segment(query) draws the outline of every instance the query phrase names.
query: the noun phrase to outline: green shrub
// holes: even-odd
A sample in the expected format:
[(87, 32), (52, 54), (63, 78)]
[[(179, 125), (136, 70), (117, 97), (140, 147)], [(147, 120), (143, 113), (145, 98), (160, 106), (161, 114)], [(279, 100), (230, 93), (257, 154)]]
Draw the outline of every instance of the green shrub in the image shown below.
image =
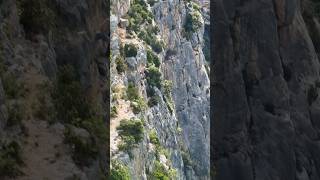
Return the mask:
[(116, 61), (116, 68), (119, 74), (124, 73), (127, 69), (127, 65), (123, 58), (119, 56), (117, 57), (115, 63)]
[(152, 130), (149, 134), (150, 142), (155, 145), (160, 145), (160, 142), (157, 136), (157, 134), (155, 130)]
[(87, 99), (84, 95), (84, 92), (80, 83), (76, 75), (76, 73), (73, 67), (69, 65), (66, 65), (61, 68), (58, 73), (57, 82), (56, 80), (55, 86), (52, 93), (52, 96), (55, 108), (57, 111), (57, 117), (67, 123), (78, 125), (79, 121), (80, 120), (91, 118), (92, 112), (90, 105)]
[(132, 82), (128, 84), (127, 93), (127, 97), (131, 102), (130, 104), (134, 113), (137, 114), (141, 112), (141, 111), (145, 109), (146, 105), (146, 104), (143, 98), (139, 95), (139, 91)]
[(176, 176), (176, 170), (172, 169), (166, 170), (165, 166), (158, 161), (155, 161), (153, 171), (151, 174), (151, 175), (150, 179), (163, 180), (169, 180), (178, 178)]
[(130, 180), (130, 177), (129, 170), (126, 166), (115, 161), (113, 161), (112, 164), (110, 175), (110, 180)]
[(65, 143), (70, 144), (72, 148), (72, 157), (76, 164), (83, 166), (84, 165), (89, 165), (91, 160), (92, 160), (96, 159), (98, 151), (97, 145), (92, 141), (89, 142), (81, 137), (78, 136), (73, 133), (70, 129), (71, 128), (66, 128), (64, 133), (65, 139), (64, 138)]
[(147, 85), (146, 90), (147, 96), (150, 97), (156, 96), (156, 93), (154, 89), (152, 88), (154, 87), (148, 86)]
[(157, 145), (156, 148), (156, 157), (159, 161), (160, 157), (160, 155), (163, 155), (167, 157), (167, 158), (170, 157), (170, 151), (169, 153), (168, 149), (164, 148), (163, 146)]
[(200, 6), (201, 5), (196, 4), (196, 3), (191, 1), (192, 8), (197, 11), (200, 12), (201, 11)]
[(165, 96), (171, 96), (173, 84), (172, 81), (168, 80), (164, 80), (162, 85), (163, 87), (164, 92)]
[(45, 33), (54, 28), (55, 28), (56, 24), (56, 16), (54, 10), (51, 8), (52, 6), (48, 0), (17, 0), (18, 10), (19, 15), (20, 17), (20, 21), (24, 28), (27, 33), (31, 32), (38, 33)]
[(154, 26), (150, 25), (149, 26), (148, 25), (146, 29), (148, 33), (149, 32), (154, 34), (158, 34), (160, 31), (160, 30), (158, 26)]
[(154, 66), (150, 66), (152, 67), (148, 67), (147, 70), (146, 76), (147, 82), (149, 86), (154, 86), (160, 88), (161, 88), (161, 73), (159, 69), (160, 68), (158, 68)]
[(138, 100), (140, 97), (138, 88), (132, 83), (129, 83), (128, 85), (127, 92), (126, 90), (128, 100), (133, 101)]
[(21, 124), (23, 117), (23, 108), (21, 104), (15, 103), (13, 104), (11, 104), (7, 106), (8, 113), (8, 117), (7, 126), (9, 127), (17, 125), (21, 125)]
[(104, 122), (103, 117), (95, 116), (94, 116), (89, 119), (83, 120), (79, 126), (80, 127), (86, 129), (95, 139), (100, 144), (106, 144), (107, 141), (108, 143), (109, 133), (109, 129), (107, 128), (107, 124)]
[(136, 119), (138, 120), (131, 120), (123, 119), (123, 121), (122, 119), (118, 128), (117, 126), (118, 133), (122, 140), (122, 143), (119, 148), (121, 150), (129, 150), (135, 146), (137, 144), (143, 139), (143, 133), (144, 129), (142, 120)]
[(164, 80), (162, 84), (165, 98), (166, 103), (168, 108), (171, 113), (173, 113), (174, 109), (174, 101), (173, 103), (171, 92), (172, 94), (172, 85), (173, 87), (172, 81), (166, 80)]
[(50, 96), (50, 92), (52, 91), (52, 87), (50, 86), (49, 82), (45, 82), (43, 83), (38, 85), (37, 87), (39, 91), (37, 94), (37, 100), (33, 105), (33, 116), (41, 120), (48, 120), (49, 123), (54, 121), (56, 115), (53, 103), (52, 105), (52, 100)]
[(148, 86), (147, 87), (146, 91), (147, 93), (148, 98), (149, 96), (148, 106), (151, 107), (155, 106), (156, 105), (160, 102), (160, 97), (158, 96), (153, 88), (154, 87)]
[(193, 164), (189, 154), (184, 151), (182, 151), (181, 154), (183, 162), (185, 166), (192, 166)]
[(18, 82), (17, 78), (13, 75), (9, 73), (2, 75), (2, 82), (5, 93), (7, 98), (12, 99), (18, 98), (18, 97), (23, 95), (24, 89), (24, 87)]
[(156, 95), (152, 95), (154, 96), (151, 96), (148, 102), (148, 106), (151, 107), (152, 107), (158, 104), (160, 100), (160, 97)]
[(116, 106), (112, 106), (110, 114), (111, 117), (113, 118), (117, 117), (117, 112), (118, 114), (117, 110), (117, 107)]
[(160, 66), (160, 61), (157, 55), (155, 55), (152, 51), (148, 49), (147, 52), (147, 61), (149, 64), (148, 66), (156, 65), (154, 66), (158, 67)]
[(162, 52), (163, 48), (163, 46), (164, 46), (162, 41), (156, 40), (154, 41), (152, 41), (150, 45), (155, 52), (158, 53)]
[(126, 57), (135, 57), (137, 54), (137, 49), (134, 44), (125, 44), (124, 48), (124, 52)]
[[(121, 138), (122, 140), (118, 145), (119, 150), (123, 151), (127, 151), (128, 153), (134, 146), (135, 148), (136, 144), (134, 137), (130, 136), (125, 136)], [(131, 154), (129, 153), (130, 158), (131, 156)]]
[(144, 41), (149, 45), (151, 46), (152, 50), (158, 53), (162, 52), (163, 48), (163, 42), (158, 40), (155, 34), (155, 32), (156, 32), (160, 31), (156, 28), (150, 27), (152, 28), (148, 31), (143, 30), (139, 32), (138, 37)]
[(187, 38), (191, 38), (190, 37), (192, 34), (193, 33), (199, 30), (199, 29), (202, 25), (201, 20), (200, 22), (201, 17), (201, 13), (199, 11), (195, 10), (192, 11), (187, 13), (186, 18), (185, 25), (184, 23), (184, 28)]
[(21, 172), (20, 167), (24, 164), (21, 155), (21, 148), (19, 144), (17, 142), (13, 141), (12, 142), (3, 144), (0, 150), (0, 177), (7, 177), (14, 178), (20, 175), (23, 175), (22, 170)]
[(73, 159), (77, 164), (82, 165), (87, 165), (91, 160), (96, 158), (98, 146), (105, 145), (108, 139), (108, 130), (104, 121), (102, 117), (97, 115), (96, 109), (89, 102), (85, 95), (79, 80), (72, 66), (66, 65), (61, 68), (58, 73), (57, 79), (51, 95), (53, 100), (55, 109), (57, 112), (57, 118), (62, 120), (64, 123), (71, 124), (77, 127), (85, 129), (90, 133), (90, 137), (92, 140), (92, 142), (87, 142), (83, 141), (80, 137), (75, 136), (72, 132), (66, 130), (65, 137), (66, 142), (72, 145), (73, 149)]
[(130, 105), (134, 113), (137, 114), (144, 110), (145, 110), (146, 106), (146, 104), (143, 98), (141, 97), (138, 98), (140, 99), (134, 100), (134, 101), (130, 103)]
[(135, 0), (131, 6), (128, 12), (129, 20), (129, 24), (128, 29), (129, 31), (134, 30), (132, 31), (138, 32), (140, 28), (138, 27), (144, 23), (151, 23), (153, 18), (154, 18), (153, 14), (149, 11), (148, 10), (146, 4), (141, 0)]
[(135, 5), (139, 5), (143, 7), (144, 9), (146, 5), (147, 5), (144, 0), (133, 0), (133, 4)]
[(173, 100), (168, 99), (170, 100), (167, 100), (166, 102), (168, 109), (172, 115), (173, 111), (174, 113), (174, 105), (172, 101)]

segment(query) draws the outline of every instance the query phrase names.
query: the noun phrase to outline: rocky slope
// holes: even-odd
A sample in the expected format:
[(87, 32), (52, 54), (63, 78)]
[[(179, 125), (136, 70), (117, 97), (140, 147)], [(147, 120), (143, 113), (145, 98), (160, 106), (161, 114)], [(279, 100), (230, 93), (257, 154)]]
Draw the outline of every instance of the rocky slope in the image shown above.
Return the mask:
[(213, 144), (214, 167), (213, 171), (217, 180), (294, 180), (315, 180), (320, 178), (320, 167), (319, 114), (320, 102), (318, 97), (319, 89), (319, 61), (318, 52), (319, 32), (318, 1), (296, 0), (291, 1), (275, 0), (250, 1), (215, 0), (213, 12), (214, 17), (213, 50), (214, 67), (213, 72), (213, 97), (214, 101), (213, 118)]
[(204, 4), (198, 2), (173, 0), (169, 1), (117, 0), (111, 2), (111, 15), (110, 19), (111, 39), (110, 47), (111, 51), (110, 69), (111, 73), (111, 128), (110, 135), (112, 166), (111, 174), (113, 178), (118, 177), (134, 179), (157, 179), (161, 178), (178, 179), (209, 179), (209, 129), (210, 125), (209, 116), (209, 103), (210, 91), (208, 74), (209, 68), (203, 52), (208, 50), (203, 36), (205, 31), (205, 24), (209, 22), (207, 11), (208, 3)]
[(101, 179), (106, 178), (108, 166), (107, 158), (108, 154), (107, 131), (107, 119), (109, 99), (107, 43), (108, 29), (108, 2), (103, 0), (79, 0), (75, 1), (47, 0), (0, 0), (0, 74), (1, 78), (0, 89), (1, 108), (0, 125), (0, 179)]

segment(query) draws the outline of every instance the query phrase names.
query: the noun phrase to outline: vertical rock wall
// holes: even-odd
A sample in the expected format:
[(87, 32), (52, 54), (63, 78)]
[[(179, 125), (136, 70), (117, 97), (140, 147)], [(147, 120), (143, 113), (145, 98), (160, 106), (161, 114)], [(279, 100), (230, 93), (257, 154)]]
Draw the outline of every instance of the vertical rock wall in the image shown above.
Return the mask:
[(319, 87), (319, 59), (315, 50), (314, 37), (306, 24), (310, 19), (318, 22), (313, 16), (309, 17), (301, 15), (306, 12), (312, 13), (312, 7), (304, 8), (303, 4), (309, 1), (274, 1), (270, 0), (248, 1), (216, 0), (214, 8), (213, 54), (214, 64), (213, 78), (214, 82), (213, 97), (214, 101), (213, 118), (214, 167), (217, 180), (252, 180), (256, 179), (263, 180), (314, 180), (320, 178), (319, 115), (320, 102), (318, 97)]
[[(119, 160), (127, 166), (133, 179), (147, 179), (148, 172), (152, 171), (156, 157), (156, 153), (147, 133), (154, 129), (156, 130), (160, 143), (170, 154), (167, 158), (171, 163), (171, 167), (177, 171), (177, 179), (209, 179), (209, 131), (210, 124), (209, 115), (209, 105), (210, 91), (208, 73), (209, 69), (202, 50), (204, 47), (204, 20), (202, 16), (200, 20), (202, 26), (187, 39), (184, 33), (184, 28), (187, 12), (190, 7), (186, 1), (173, 0), (171, 1), (161, 1), (155, 2), (153, 6), (148, 6), (149, 11), (154, 15), (154, 19), (153, 24), (160, 29), (157, 36), (164, 44), (164, 48), (158, 55), (161, 63), (160, 68), (162, 81), (167, 80), (172, 82), (172, 88), (173, 112), (171, 113), (167, 103), (168, 100), (162, 88), (161, 89), (155, 88), (155, 92), (159, 95), (160, 99), (158, 105), (151, 107), (147, 107), (146, 111), (135, 115), (130, 115), (130, 111), (121, 117), (133, 117), (145, 120), (145, 132), (143, 141), (132, 152), (134, 158), (130, 158), (128, 154), (117, 150), (116, 145), (111, 150), (111, 155), (114, 160)], [(137, 37), (128, 38), (128, 32), (120, 25), (127, 19), (126, 14), (130, 7), (130, 1), (115, 1), (111, 7), (112, 14), (111, 19), (111, 50), (112, 54), (111, 67), (111, 88), (114, 86), (126, 87), (129, 81), (136, 83), (142, 95), (147, 100), (147, 82), (141, 74), (141, 70), (146, 68), (147, 60), (147, 47), (143, 41)], [(128, 65), (128, 70), (123, 74), (118, 74), (116, 68), (115, 60), (120, 53), (120, 46), (129, 43), (133, 43), (138, 49), (137, 57), (124, 58)], [(125, 107), (126, 101), (119, 100), (111, 103), (119, 109), (121, 103)], [(111, 120), (111, 124), (115, 124), (122, 118), (117, 117)], [(116, 144), (119, 138), (115, 135), (111, 142)], [(111, 136), (118, 133), (115, 131)]]

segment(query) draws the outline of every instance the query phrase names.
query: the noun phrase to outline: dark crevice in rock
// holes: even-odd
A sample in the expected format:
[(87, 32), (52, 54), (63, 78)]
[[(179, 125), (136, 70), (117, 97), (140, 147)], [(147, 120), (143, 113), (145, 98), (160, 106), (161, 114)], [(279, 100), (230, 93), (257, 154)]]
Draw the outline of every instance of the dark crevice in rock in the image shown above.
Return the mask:
[(283, 75), (285, 80), (288, 82), (290, 81), (292, 77), (292, 73), (290, 68), (286, 65), (284, 65), (283, 61), (282, 63), (282, 67), (284, 75)]
[(245, 87), (246, 96), (247, 98), (247, 102), (249, 102), (249, 96), (250, 98), (253, 94), (253, 85), (250, 81), (248, 76), (247, 73), (246, 69), (243, 69), (242, 72), (242, 76)]
[(274, 115), (276, 115), (275, 110), (275, 108), (273, 104), (271, 103), (265, 103), (264, 105), (264, 109), (265, 111), (270, 113)]
[(318, 90), (316, 86), (314, 85), (310, 85), (307, 93), (307, 97), (309, 105), (311, 106), (314, 101), (316, 101), (316, 100), (318, 97)]
[(239, 18), (236, 14), (233, 20), (233, 23), (230, 27), (230, 32), (233, 45), (234, 56), (234, 60), (235, 62), (239, 61), (240, 56), (239, 52), (240, 46), (240, 16)]

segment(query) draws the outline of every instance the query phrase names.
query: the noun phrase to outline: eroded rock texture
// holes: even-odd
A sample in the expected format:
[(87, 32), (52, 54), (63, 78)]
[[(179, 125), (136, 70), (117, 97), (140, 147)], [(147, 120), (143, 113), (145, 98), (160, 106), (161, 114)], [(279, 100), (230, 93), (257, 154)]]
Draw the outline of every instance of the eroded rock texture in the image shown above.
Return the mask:
[(248, 1), (216, 0), (214, 4), (213, 57), (214, 61), (213, 78), (213, 127), (214, 137), (213, 141), (214, 171), (217, 180), (315, 180), (320, 178), (320, 142), (319, 135), (320, 101), (318, 97), (319, 87), (319, 59), (316, 51), (318, 44), (318, 20), (313, 11), (313, 6), (307, 6), (311, 2), (298, 0), (288, 1), (283, 0), (275, 1), (270, 0)]
[[(54, 0), (0, 0), (0, 64), (1, 68), (0, 101), (0, 179), (101, 179), (106, 175), (108, 167), (107, 156), (107, 143), (98, 139), (96, 127), (107, 126), (106, 118), (109, 111), (108, 59), (107, 55), (108, 17), (108, 2), (104, 0), (78, 0), (74, 1)], [(80, 125), (84, 119), (75, 113), (71, 119), (79, 119), (78, 123), (61, 118), (71, 112), (82, 111), (71, 102), (84, 97), (90, 100), (91, 106), (95, 108), (93, 117), (100, 116), (102, 120), (98, 126), (93, 122), (95, 118), (88, 120), (86, 126)], [(74, 68), (76, 76), (64, 76), (62, 81), (70, 81), (61, 92), (56, 91), (62, 82), (57, 80), (61, 69), (67, 65)], [(66, 129), (70, 129), (73, 134), (81, 140), (77, 142), (73, 140), (67, 142)], [(75, 155), (79, 146), (83, 153), (77, 161)], [(78, 90), (78, 98), (71, 98), (63, 103), (61, 99), (75, 95)], [(61, 113), (58, 109), (58, 104), (65, 109), (67, 113)], [(105, 136), (108, 132), (103, 132), (99, 135)], [(87, 154), (91, 153), (90, 158), (86, 159)], [(65, 75), (73, 72), (67, 71)], [(12, 152), (8, 156), (8, 151)]]
[[(112, 3), (111, 28), (111, 83), (112, 95), (111, 106), (118, 108), (117, 116), (111, 119), (111, 154), (112, 160), (121, 162), (128, 167), (131, 179), (154, 179), (153, 174), (155, 170), (155, 165), (158, 161), (165, 167), (176, 172), (176, 176), (172, 176), (170, 179), (192, 180), (196, 179), (203, 180), (210, 179), (209, 172), (210, 163), (209, 158), (210, 126), (209, 113), (210, 81), (208, 75), (210, 69), (208, 60), (203, 51), (207, 51), (208, 45), (204, 38), (208, 34), (209, 18), (207, 12), (209, 1), (194, 1), (194, 2), (178, 0), (162, 1), (139, 1), (117, 0)], [(143, 119), (145, 124), (142, 141), (127, 152), (118, 147), (123, 142), (116, 129), (123, 118)], [(156, 105), (148, 105), (144, 111), (134, 113), (130, 107), (130, 101), (121, 97), (116, 98), (119, 93), (126, 90), (129, 83), (134, 84), (139, 90), (144, 101), (149, 102), (151, 98), (148, 94), (151, 86), (158, 98)], [(164, 87), (152, 87), (147, 79), (150, 67), (148, 53), (150, 49), (159, 59), (159, 71), (161, 75), (161, 83), (166, 82), (172, 83), (169, 97)], [(132, 9), (136, 7), (142, 3), (152, 20), (142, 23), (136, 30), (126, 24), (127, 21), (133, 21)], [(148, 25), (159, 29), (155, 34), (156, 39), (164, 43), (161, 52), (153, 49), (140, 32), (147, 29), (146, 35), (154, 33), (148, 29)], [(186, 28), (187, 14), (194, 10), (200, 15), (192, 21), (201, 25), (189, 33)], [(132, 57), (123, 57), (120, 49), (126, 45), (131, 44), (137, 48), (137, 54)], [(117, 61), (121, 57), (127, 66), (127, 71), (119, 72)], [(155, 146), (151, 140), (150, 133), (154, 130), (161, 145)], [(169, 153), (158, 152), (159, 147), (163, 149)]]

